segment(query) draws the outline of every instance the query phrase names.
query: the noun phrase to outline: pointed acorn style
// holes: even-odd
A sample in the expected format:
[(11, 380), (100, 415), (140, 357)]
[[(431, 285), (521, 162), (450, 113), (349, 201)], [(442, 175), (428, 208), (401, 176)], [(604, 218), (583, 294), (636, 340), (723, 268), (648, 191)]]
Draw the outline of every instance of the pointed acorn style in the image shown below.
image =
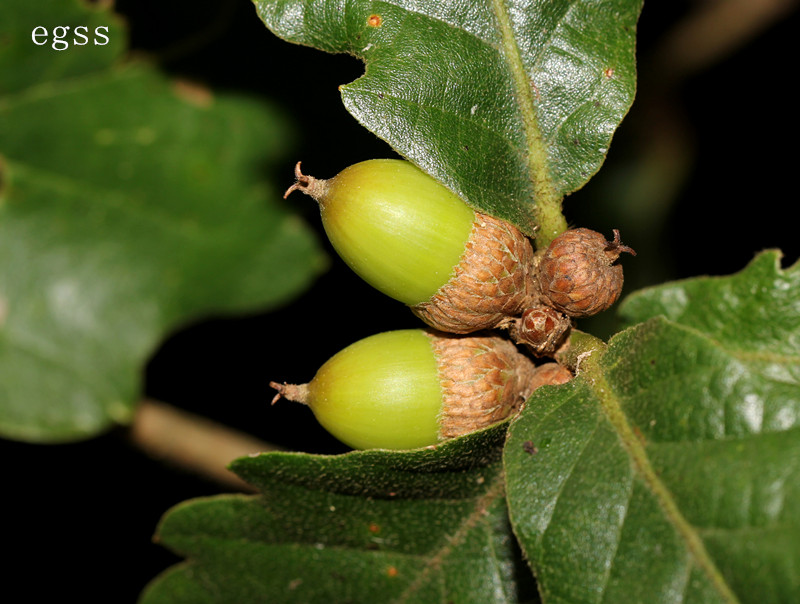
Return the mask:
[(525, 309), (532, 294), (533, 249), (527, 237), (513, 225), (473, 210), (443, 185), (409, 162), (395, 159), (375, 159), (354, 164), (327, 181), (303, 174), (298, 163), (295, 172), (297, 182), (287, 190), (285, 197), (297, 189), (318, 201), (325, 231), (337, 252), (351, 268), (373, 287), (411, 307), (412, 311), (430, 326), (441, 331), (463, 334), (496, 327), (507, 327), (509, 320)]
[(340, 441), (354, 448), (408, 449), (427, 446), (492, 425), (514, 414), (536, 388), (547, 383), (562, 383), (572, 377), (564, 367), (554, 371), (555, 362), (537, 366), (508, 340), (490, 335), (454, 336), (426, 329), (407, 329), (381, 333), (362, 339), (339, 352), (325, 363), (308, 384), (297, 385), (270, 383), (278, 392), (273, 403), (282, 397), (308, 405), (321, 425)]

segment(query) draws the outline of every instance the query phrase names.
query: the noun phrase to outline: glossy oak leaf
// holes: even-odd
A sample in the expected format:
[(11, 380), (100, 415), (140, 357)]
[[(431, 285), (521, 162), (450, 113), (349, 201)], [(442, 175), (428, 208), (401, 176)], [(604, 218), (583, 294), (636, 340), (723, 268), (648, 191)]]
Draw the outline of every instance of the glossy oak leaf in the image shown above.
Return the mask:
[(781, 269), (777, 252), (760, 254), (744, 271), (729, 277), (699, 278), (652, 288), (630, 296), (620, 311), (630, 320), (644, 320), (613, 337), (606, 350), (597, 350), (580, 361), (577, 380), (548, 393), (536, 393), (512, 428), (505, 452), (510, 512), (514, 529), (536, 573), (545, 602), (791, 602), (800, 596), (800, 337), (800, 266)]
[[(3, 2), (0, 14), (7, 53), (0, 57), (0, 435), (31, 441), (64, 441), (87, 437), (130, 419), (140, 392), (142, 366), (159, 341), (178, 326), (210, 314), (263, 310), (285, 301), (302, 290), (325, 263), (309, 229), (279, 206), (280, 196), (263, 178), (264, 167), (281, 155), (285, 132), (275, 111), (252, 99), (222, 95), (167, 79), (145, 63), (129, 64), (121, 60), (125, 31), (112, 14), (88, 10), (82, 2), (45, 1), (39, 2)], [(31, 31), (38, 23), (90, 24), (110, 23), (110, 48), (77, 47), (63, 53), (31, 44)]]

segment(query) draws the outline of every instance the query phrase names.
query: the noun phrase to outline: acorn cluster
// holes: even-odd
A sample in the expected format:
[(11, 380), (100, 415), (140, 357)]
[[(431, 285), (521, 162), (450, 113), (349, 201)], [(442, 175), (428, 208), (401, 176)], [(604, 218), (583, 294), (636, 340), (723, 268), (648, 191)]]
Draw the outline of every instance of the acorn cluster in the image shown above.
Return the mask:
[(547, 248), (536, 253), (529, 238), (512, 224), (471, 209), (448, 189), (408, 161), (384, 159), (359, 162), (326, 181), (302, 173), (299, 162), (295, 170), (296, 182), (285, 192), (302, 191), (318, 202), (324, 228), (335, 250), (352, 269), (375, 288), (407, 305), (429, 328), (382, 333), (351, 345), (325, 363), (308, 385), (271, 384), (281, 397), (308, 404), (321, 424), (343, 442), (353, 447), (403, 449), (428, 445), (491, 425), (518, 411), (530, 394), (541, 385), (564, 383), (573, 377), (569, 370), (547, 359), (565, 345), (573, 320), (606, 310), (620, 297), (623, 281), (622, 267), (615, 263), (622, 252), (635, 253), (621, 242), (618, 230), (610, 242), (594, 230), (574, 228), (555, 238)]

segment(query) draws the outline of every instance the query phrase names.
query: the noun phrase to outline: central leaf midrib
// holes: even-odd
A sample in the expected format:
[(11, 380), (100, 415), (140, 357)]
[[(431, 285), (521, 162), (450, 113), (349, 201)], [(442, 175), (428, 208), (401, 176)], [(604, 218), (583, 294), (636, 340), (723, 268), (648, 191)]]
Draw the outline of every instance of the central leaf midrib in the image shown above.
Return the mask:
[(667, 486), (661, 479), (651, 464), (643, 445), (636, 435), (622, 409), (620, 402), (613, 389), (606, 379), (600, 363), (605, 350), (598, 350), (582, 360), (580, 370), (598, 401), (605, 416), (620, 439), (636, 471), (660, 506), (668, 523), (672, 526), (685, 544), (695, 563), (708, 578), (716, 591), (724, 600), (733, 604), (739, 601), (726, 582), (707, 550), (699, 534), (683, 515)]
[(492, 0), (492, 7), (496, 17), (501, 41), (501, 52), (508, 66), (523, 125), (524, 137), (527, 142), (527, 168), (533, 191), (534, 213), (540, 230), (537, 234), (537, 247), (542, 248), (546, 247), (554, 237), (566, 230), (566, 223), (561, 212), (561, 200), (549, 170), (548, 149), (540, 128), (532, 86), (522, 58), (508, 10), (504, 0)]

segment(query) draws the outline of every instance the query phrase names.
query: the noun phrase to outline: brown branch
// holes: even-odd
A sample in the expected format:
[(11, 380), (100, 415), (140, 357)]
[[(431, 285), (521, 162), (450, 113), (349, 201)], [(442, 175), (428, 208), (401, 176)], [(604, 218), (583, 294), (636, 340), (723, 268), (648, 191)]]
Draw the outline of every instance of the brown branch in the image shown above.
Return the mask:
[(660, 69), (659, 73), (669, 72), (677, 79), (705, 70), (738, 49), (777, 22), (797, 7), (797, 0), (717, 0), (698, 3), (694, 9), (666, 35), (660, 46), (656, 62)]
[(229, 488), (245, 492), (254, 492), (257, 490), (227, 469), (227, 465), (237, 458), (260, 452), (282, 450), (277, 447), (246, 434), (218, 424), (210, 420), (153, 400), (142, 400), (130, 430), (130, 437), (133, 443), (152, 457), (195, 473)]

